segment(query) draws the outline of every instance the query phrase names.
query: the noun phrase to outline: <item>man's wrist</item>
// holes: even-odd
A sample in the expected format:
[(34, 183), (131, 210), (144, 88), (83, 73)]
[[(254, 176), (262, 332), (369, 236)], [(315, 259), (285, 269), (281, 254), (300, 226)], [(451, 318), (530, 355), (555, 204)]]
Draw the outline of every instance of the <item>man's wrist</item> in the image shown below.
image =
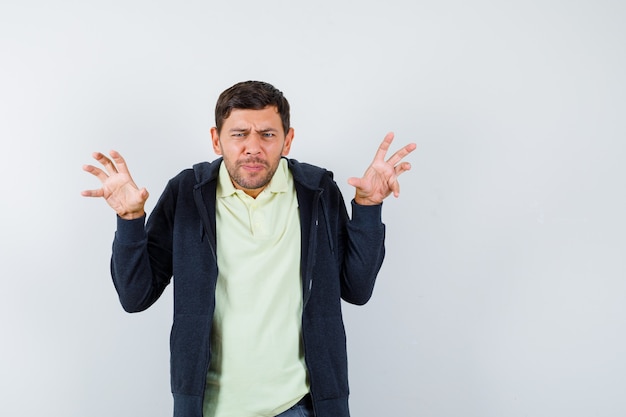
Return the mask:
[(121, 219), (128, 220), (134, 220), (142, 217), (145, 215), (145, 211), (142, 209), (141, 211), (127, 212), (122, 214), (118, 213), (118, 215)]
[(382, 202), (383, 201), (377, 202), (370, 199), (364, 198), (363, 198), (356, 196), (354, 198), (355, 203), (359, 205), (366, 206), (380, 205)]

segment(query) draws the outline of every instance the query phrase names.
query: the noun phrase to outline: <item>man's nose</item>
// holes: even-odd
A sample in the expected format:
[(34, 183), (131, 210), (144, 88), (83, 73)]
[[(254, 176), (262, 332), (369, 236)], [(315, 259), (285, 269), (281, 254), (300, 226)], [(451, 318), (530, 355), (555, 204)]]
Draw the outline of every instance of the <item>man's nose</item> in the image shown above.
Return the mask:
[(255, 155), (259, 153), (260, 153), (261, 148), (260, 143), (261, 145), (261, 138), (259, 134), (257, 133), (253, 133), (248, 136), (248, 138), (246, 142), (246, 148), (245, 150), (246, 154)]

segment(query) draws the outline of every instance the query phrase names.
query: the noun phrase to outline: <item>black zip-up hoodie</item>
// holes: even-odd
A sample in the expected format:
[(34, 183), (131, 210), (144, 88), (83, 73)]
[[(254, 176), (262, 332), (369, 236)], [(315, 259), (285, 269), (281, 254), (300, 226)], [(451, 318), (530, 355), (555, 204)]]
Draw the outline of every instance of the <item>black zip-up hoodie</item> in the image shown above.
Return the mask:
[[(130, 313), (145, 310), (159, 298), (173, 276), (174, 280), (174, 319), (170, 337), (171, 361), (171, 385), (174, 398), (174, 417), (202, 417), (205, 382), (211, 356), (209, 341), (215, 304), (215, 287), (218, 274), (215, 228), (215, 200), (220, 158), (211, 163), (204, 162), (184, 171), (169, 181), (149, 219), (124, 220), (118, 217), (111, 262), (112, 278), (123, 308)], [(291, 159), (287, 161), (294, 180), (299, 207), (301, 230), (301, 270), (303, 297), (302, 335), (313, 403), (316, 417), (349, 417), (346, 339), (341, 310), (341, 299), (354, 304), (365, 304), (371, 296), (376, 278), (384, 257), (384, 226), (381, 221), (381, 206), (360, 206), (352, 201), (352, 220), (348, 216), (343, 198), (330, 171)]]

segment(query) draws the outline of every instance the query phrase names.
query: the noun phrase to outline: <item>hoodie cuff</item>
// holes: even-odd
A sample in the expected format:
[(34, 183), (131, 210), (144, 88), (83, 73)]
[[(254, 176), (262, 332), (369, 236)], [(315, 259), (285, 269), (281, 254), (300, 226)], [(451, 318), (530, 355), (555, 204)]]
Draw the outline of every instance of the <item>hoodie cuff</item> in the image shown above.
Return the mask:
[(141, 241), (146, 238), (145, 227), (145, 220), (146, 216), (145, 215), (136, 219), (130, 220), (126, 220), (118, 216), (117, 217), (117, 230), (115, 235), (117, 240), (124, 243), (132, 243)]
[(378, 224), (382, 224), (382, 203), (377, 205), (360, 205), (356, 203), (354, 199), (351, 201), (352, 209), (352, 223), (357, 226), (366, 225)]

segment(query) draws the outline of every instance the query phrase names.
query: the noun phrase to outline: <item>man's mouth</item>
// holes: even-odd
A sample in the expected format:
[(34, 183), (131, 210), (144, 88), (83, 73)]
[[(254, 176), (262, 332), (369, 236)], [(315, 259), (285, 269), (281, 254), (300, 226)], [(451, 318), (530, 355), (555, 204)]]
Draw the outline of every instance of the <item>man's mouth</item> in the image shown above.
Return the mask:
[(266, 169), (267, 165), (265, 161), (257, 160), (251, 160), (247, 161), (244, 161), (239, 164), (242, 168), (248, 171), (254, 172), (261, 171), (265, 169)]

